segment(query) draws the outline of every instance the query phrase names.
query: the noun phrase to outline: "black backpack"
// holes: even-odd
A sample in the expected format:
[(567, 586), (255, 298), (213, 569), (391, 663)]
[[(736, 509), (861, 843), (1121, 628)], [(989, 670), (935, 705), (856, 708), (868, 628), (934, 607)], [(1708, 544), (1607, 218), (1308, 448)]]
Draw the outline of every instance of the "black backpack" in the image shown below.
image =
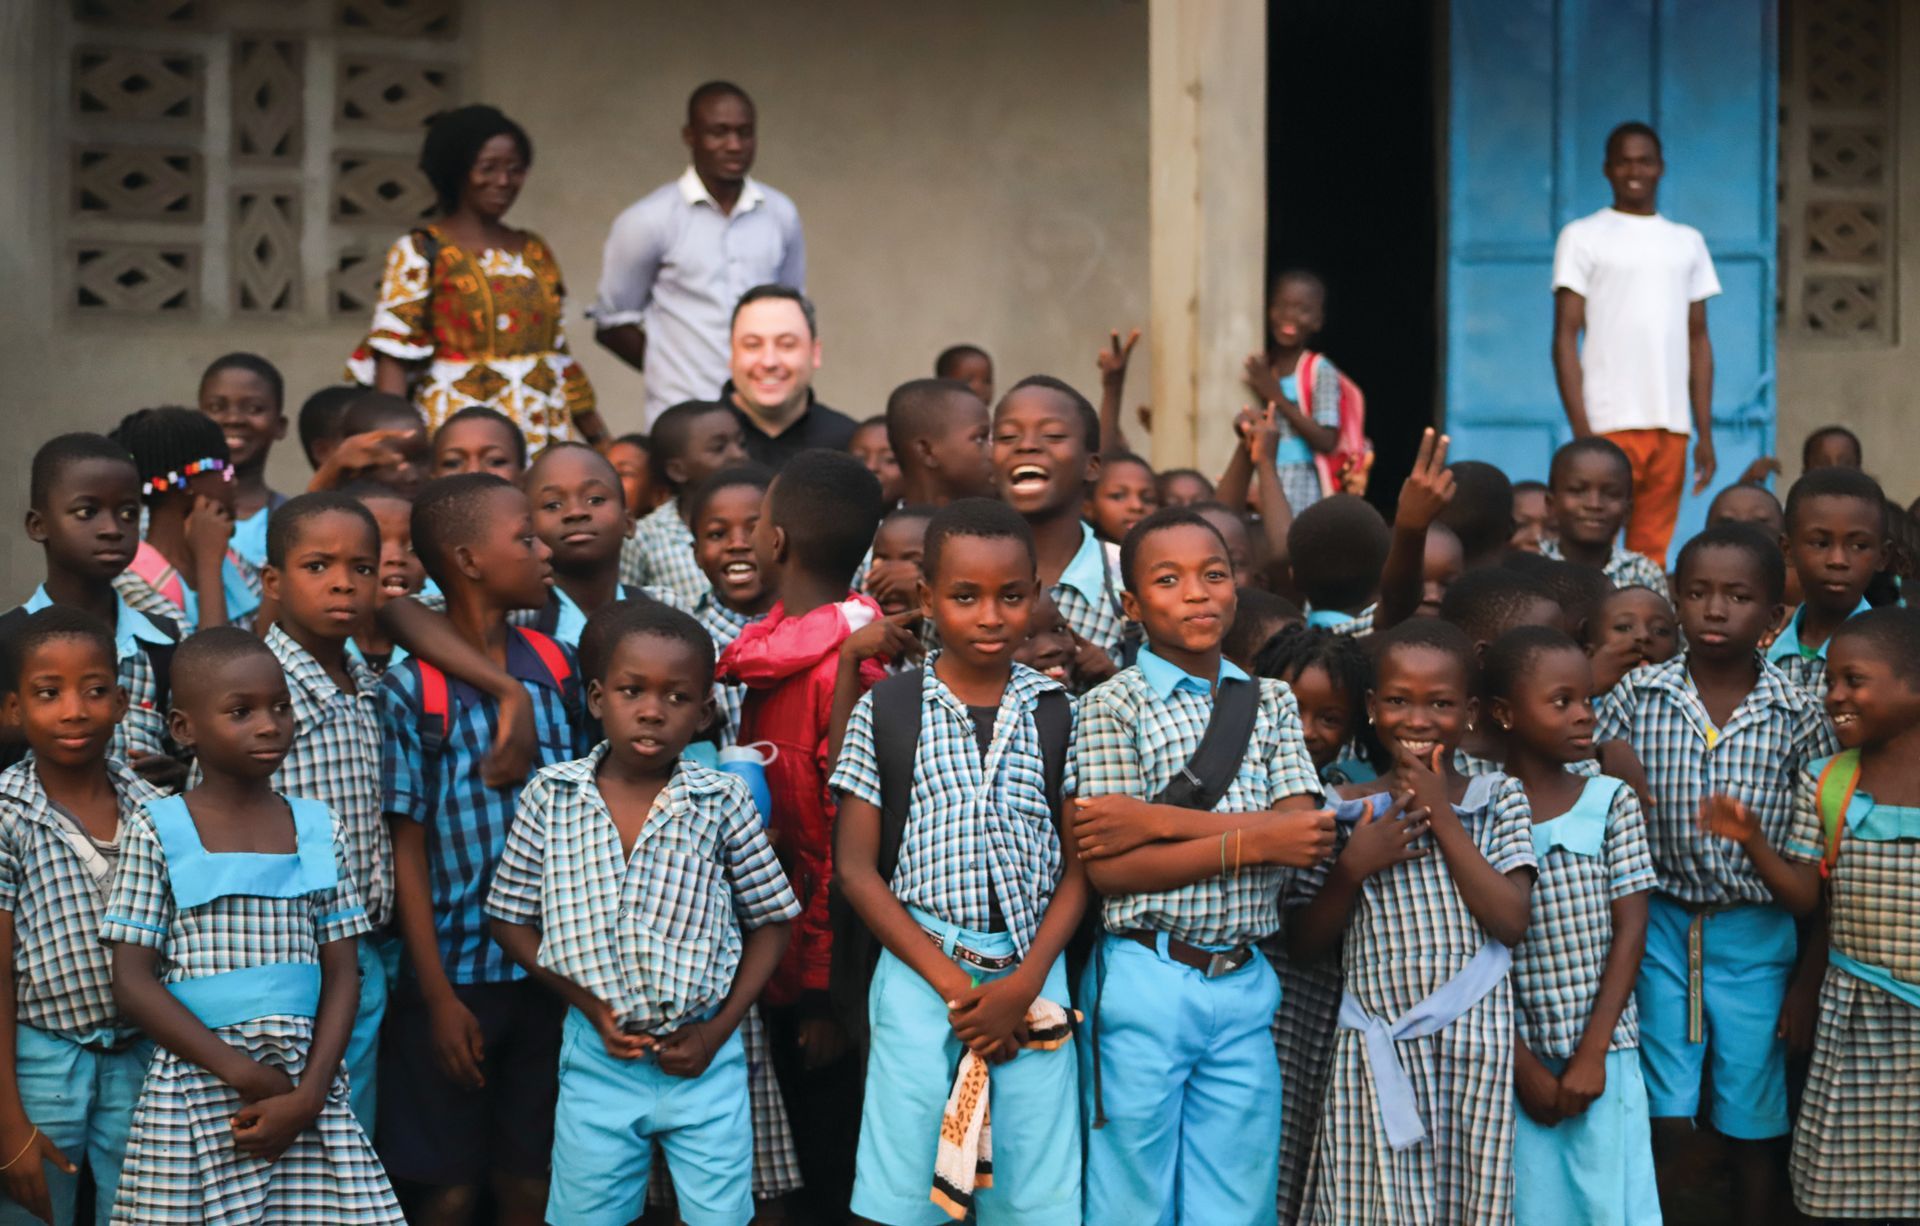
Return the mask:
[[(883, 880), (890, 881), (896, 868), (910, 804), (915, 758), (921, 729), (923, 672), (916, 668), (882, 680), (872, 688), (872, 718), (882, 794), (881, 819), (875, 866)], [(839, 1021), (863, 1046), (868, 1037), (867, 996), (881, 944), (840, 892), (836, 879), (829, 887), (829, 921), (832, 940), (828, 996)], [(1060, 800), (1072, 723), (1071, 701), (1063, 690), (1040, 692), (1034, 712), (1042, 753), (1045, 794), (1054, 801), (1056, 822), (1061, 822)], [(1062, 826), (1059, 837), (1067, 839), (1072, 834)]]
[[(172, 662), (180, 637), (179, 627), (172, 619), (154, 614), (144, 614), (150, 623), (168, 637), (168, 642), (159, 643), (137, 640), (146, 654), (155, 678), (154, 706), (164, 720), (170, 705), (170, 686)], [(12, 641), (31, 614), (23, 605), (0, 616), (0, 683), (8, 693), (15, 688)], [(0, 730), (0, 770), (9, 767), (25, 758), (27, 749), (16, 728)]]

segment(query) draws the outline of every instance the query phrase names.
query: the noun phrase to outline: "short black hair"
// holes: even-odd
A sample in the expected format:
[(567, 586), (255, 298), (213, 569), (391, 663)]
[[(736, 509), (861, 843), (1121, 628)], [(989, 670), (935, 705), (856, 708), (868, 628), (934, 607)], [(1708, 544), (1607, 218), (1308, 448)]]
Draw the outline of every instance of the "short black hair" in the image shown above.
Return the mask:
[(502, 491), (514, 491), (518, 488), (495, 474), (463, 473), (428, 481), (414, 501), (409, 521), (414, 549), (428, 573), (444, 587), (448, 582), (446, 566), (455, 548), (473, 543), (484, 527), (484, 510), (493, 496)]
[(1219, 541), (1223, 557), (1228, 547), (1219, 529), (1196, 510), (1189, 507), (1162, 507), (1145, 516), (1129, 530), (1120, 546), (1119, 563), (1122, 580), (1126, 590), (1137, 595), (1139, 591), (1136, 572), (1139, 552), (1147, 538), (1157, 533), (1179, 527), (1194, 526), (1202, 528)]
[(1034, 374), (1021, 379), (1001, 397), (999, 408), (1004, 406), (1012, 395), (1024, 389), (1037, 387), (1052, 391), (1062, 396), (1072, 405), (1082, 424), (1085, 449), (1089, 455), (1097, 455), (1101, 448), (1101, 426), (1098, 412), (1086, 397), (1066, 382), (1050, 375)]
[(1773, 538), (1749, 523), (1723, 522), (1709, 526), (1687, 541), (1680, 550), (1674, 569), (1675, 584), (1682, 583), (1688, 569), (1701, 553), (1710, 549), (1731, 549), (1747, 554), (1752, 561), (1763, 592), (1771, 603), (1778, 603), (1785, 597), (1786, 565), (1783, 553)]
[(1462, 668), (1466, 692), (1477, 694), (1479, 667), (1474, 644), (1465, 631), (1450, 622), (1438, 618), (1421, 616), (1408, 619), (1375, 636), (1372, 642), (1376, 688), (1393, 651), (1403, 648), (1433, 650), (1450, 656)]
[(1834, 632), (1833, 639), (1848, 638), (1859, 639), (1875, 654), (1889, 665), (1895, 675), (1915, 688), (1920, 688), (1920, 610), (1887, 605), (1850, 617)]
[(615, 490), (624, 498), (624, 488), (621, 484), (619, 473), (610, 460), (595, 447), (575, 439), (563, 439), (552, 442), (545, 446), (526, 468), (523, 482), (526, 489), (530, 491), (534, 488), (530, 478), (539, 466), (552, 457), (574, 451), (583, 452), (605, 470), (605, 476)]
[(1576, 460), (1585, 456), (1603, 457), (1617, 466), (1630, 491), (1633, 471), (1630, 458), (1617, 444), (1600, 435), (1590, 435), (1567, 442), (1556, 450), (1551, 460), (1548, 483), (1550, 488), (1558, 486), (1567, 468)]
[(291, 498), (273, 511), (269, 520), (266, 544), (266, 563), (277, 568), (284, 567), (287, 553), (297, 540), (301, 530), (308, 521), (328, 513), (340, 513), (359, 519), (373, 536), (377, 555), (380, 536), (377, 522), (371, 512), (356, 498), (336, 490), (302, 494)]
[(666, 488), (677, 491), (678, 487), (667, 474), (667, 464), (683, 456), (688, 445), (694, 422), (711, 414), (724, 413), (732, 414), (734, 410), (724, 402), (705, 400), (690, 400), (677, 403), (662, 411), (652, 424), (648, 454), (648, 461), (653, 480)]
[(690, 94), (687, 101), (686, 120), (689, 126), (697, 122), (697, 111), (701, 104), (710, 99), (725, 96), (738, 97), (751, 110), (755, 108), (751, 98), (741, 86), (725, 80), (709, 80), (696, 87)]
[(1123, 465), (1136, 465), (1146, 470), (1150, 479), (1157, 479), (1157, 475), (1150, 462), (1136, 453), (1122, 449), (1112, 449), (1101, 454), (1102, 470), (1103, 474), (1108, 467)]
[(1324, 280), (1319, 274), (1302, 267), (1292, 267), (1281, 271), (1274, 275), (1269, 284), (1267, 303), (1271, 304), (1278, 296), (1283, 286), (1290, 282), (1299, 282), (1317, 289), (1324, 298), (1328, 291)]
[(405, 398), (394, 394), (366, 389), (360, 389), (342, 412), (337, 433), (342, 437), (397, 427), (397, 423), (406, 422), (405, 428), (425, 428), (425, 418), (414, 404)]
[(1391, 531), (1378, 510), (1360, 496), (1336, 493), (1298, 512), (1287, 534), (1295, 585), (1313, 608), (1348, 610), (1367, 602), (1375, 595), (1391, 542)]
[(1538, 658), (1549, 652), (1568, 651), (1585, 654), (1579, 644), (1557, 627), (1522, 626), (1501, 635), (1488, 649), (1482, 672), (1482, 686), (1487, 697), (1513, 700), (1515, 686)]
[(812, 447), (793, 456), (778, 473), (762, 513), (785, 534), (792, 560), (800, 567), (837, 585), (848, 584), (865, 556), (885, 509), (879, 481), (860, 461), (841, 451)]
[(512, 138), (527, 168), (533, 164), (533, 145), (524, 129), (492, 105), (474, 104), (439, 113), (431, 118), (417, 164), (434, 192), (439, 213), (446, 217), (456, 210), (471, 171), (484, 145), (496, 136), (505, 135)]
[(1750, 481), (1741, 481), (1730, 485), (1719, 491), (1708, 504), (1707, 516), (1710, 521), (1725, 498), (1736, 493), (1753, 493), (1764, 497), (1772, 503), (1784, 529), (1785, 523), (1785, 512), (1777, 495), (1763, 484)]
[(938, 355), (934, 364), (934, 375), (941, 379), (953, 379), (953, 371), (968, 357), (978, 357), (991, 363), (991, 356), (982, 348), (974, 344), (964, 343), (950, 346)]
[(1581, 627), (1589, 622), (1616, 585), (1600, 570), (1563, 560), (1548, 559), (1550, 565), (1539, 574), (1539, 579), (1551, 599), (1559, 605), (1568, 624)]
[(4, 656), (0, 658), (0, 684), (4, 684), (4, 692), (18, 693), (27, 657), (46, 643), (56, 639), (75, 638), (88, 642), (101, 652), (110, 671), (117, 671), (117, 651), (114, 630), (94, 615), (72, 606), (52, 604), (26, 616), (5, 640)]
[(1853, 431), (1843, 425), (1831, 424), (1817, 429), (1808, 434), (1803, 444), (1803, 467), (1809, 463), (1816, 443), (1825, 437), (1842, 437), (1850, 444), (1857, 459), (1864, 459), (1864, 453), (1861, 441)]
[(197, 696), (202, 688), (212, 683), (218, 670), (236, 660), (262, 654), (279, 666), (278, 659), (259, 636), (237, 626), (217, 626), (199, 630), (182, 641), (175, 652), (171, 674), (172, 704), (175, 709), (181, 708), (183, 693), (190, 697)]
[(598, 681), (605, 685), (612, 662), (621, 643), (632, 636), (651, 636), (682, 642), (693, 654), (701, 669), (701, 689), (711, 688), (715, 664), (715, 651), (711, 634), (690, 615), (653, 598), (644, 596), (610, 603), (591, 614), (580, 637), (577, 659), (583, 681)]
[(351, 385), (333, 385), (321, 388), (309, 395), (298, 412), (297, 429), (300, 443), (310, 466), (318, 468), (319, 464), (314, 451), (315, 445), (323, 439), (340, 437), (343, 420), (349, 405), (362, 394), (364, 389)]
[(1174, 468), (1159, 472), (1156, 476), (1156, 491), (1164, 499), (1167, 484), (1178, 479), (1191, 479), (1198, 480), (1206, 486), (1210, 497), (1215, 493), (1215, 482), (1195, 468)]
[(954, 396), (963, 395), (973, 399), (974, 393), (965, 384), (949, 378), (918, 378), (899, 385), (888, 396), (883, 417), (890, 446), (898, 459), (907, 455), (914, 440), (938, 436), (950, 419), (949, 405)]
[(815, 304), (800, 290), (790, 286), (774, 283), (766, 283), (751, 288), (743, 293), (731, 312), (729, 323), (729, 332), (743, 309), (753, 303), (766, 300), (786, 300), (797, 304), (805, 318), (810, 338), (817, 340), (819, 336)]
[[(1307, 668), (1319, 667), (1348, 698), (1355, 748), (1363, 759), (1383, 773), (1391, 762), (1365, 717), (1365, 696), (1374, 686), (1375, 670), (1369, 642), (1356, 635), (1338, 633), (1329, 628), (1300, 625), (1285, 626), (1265, 643), (1256, 656), (1255, 673), (1292, 684)], [(1243, 598), (1253, 589), (1242, 589)]]
[(1610, 158), (1617, 143), (1627, 137), (1636, 135), (1645, 137), (1653, 141), (1657, 151), (1663, 158), (1663, 148), (1661, 139), (1655, 129), (1645, 122), (1636, 120), (1621, 123), (1611, 130), (1606, 138), (1604, 148), (1605, 155)]
[(1799, 514), (1809, 499), (1824, 497), (1849, 498), (1867, 503), (1874, 508), (1880, 521), (1880, 532), (1883, 537), (1888, 533), (1887, 502), (1883, 489), (1877, 481), (1860, 469), (1841, 466), (1831, 466), (1807, 470), (1789, 489), (1784, 509), (1784, 515), (1787, 534), (1793, 533)]
[[(972, 497), (956, 500), (934, 512), (929, 519), (922, 551), (921, 571), (930, 585), (935, 582), (948, 540), (955, 537), (1015, 541), (1021, 546), (1031, 565), (1037, 565), (1037, 554), (1032, 530), (1024, 518), (1008, 504), (997, 499)], [(903, 509), (899, 514), (913, 514), (917, 509)]]
[(624, 444), (636, 447), (650, 452), (652, 447), (650, 436), (646, 433), (636, 431), (619, 435), (613, 440), (615, 444)]
[(1222, 639), (1222, 654), (1232, 659), (1253, 659), (1275, 631), (1268, 629), (1278, 622), (1300, 622), (1305, 615), (1294, 603), (1263, 588), (1242, 584), (1237, 587), (1235, 619)]
[(1506, 474), (1496, 466), (1481, 461), (1461, 460), (1448, 465), (1456, 483), (1455, 495), (1437, 518), (1452, 530), (1461, 541), (1464, 559), (1470, 564), (1498, 555), (1505, 548), (1513, 533), (1512, 485)]
[(1534, 493), (1545, 494), (1549, 492), (1549, 486), (1544, 482), (1533, 479), (1525, 479), (1511, 483), (1512, 494), (1516, 497), (1520, 495)]
[(214, 375), (228, 369), (240, 370), (256, 376), (268, 385), (276, 413), (284, 410), (284, 380), (280, 371), (268, 360), (258, 355), (244, 352), (233, 352), (215, 359), (203, 372), (199, 385), (202, 389)]
[(30, 505), (37, 509), (46, 509), (54, 486), (69, 467), (85, 461), (101, 460), (122, 462), (138, 471), (126, 447), (108, 436), (87, 432), (74, 432), (59, 435), (42, 444), (35, 452), (31, 463), (30, 484)]
[(734, 466), (714, 473), (696, 487), (689, 501), (689, 520), (696, 523), (710, 501), (719, 491), (731, 488), (746, 487), (757, 489), (764, 495), (774, 476), (771, 470), (756, 464)]
[(1463, 573), (1450, 584), (1440, 603), (1438, 618), (1460, 629), (1474, 643), (1491, 643), (1513, 628), (1530, 606), (1542, 601), (1553, 603), (1551, 592), (1540, 580), (1503, 567), (1489, 567)]
[(519, 467), (524, 470), (528, 467), (529, 459), (526, 438), (520, 428), (513, 420), (497, 410), (483, 405), (469, 405), (449, 415), (433, 432), (432, 444), (437, 449), (441, 436), (453, 425), (470, 421), (484, 421), (501, 427), (512, 440), (512, 447)]
[(139, 410), (122, 419), (111, 436), (131, 455), (140, 476), (143, 500), (151, 503), (173, 491), (183, 491), (191, 477), (208, 472), (222, 472), (231, 470), (230, 454), (221, 425), (197, 410), (173, 405)]

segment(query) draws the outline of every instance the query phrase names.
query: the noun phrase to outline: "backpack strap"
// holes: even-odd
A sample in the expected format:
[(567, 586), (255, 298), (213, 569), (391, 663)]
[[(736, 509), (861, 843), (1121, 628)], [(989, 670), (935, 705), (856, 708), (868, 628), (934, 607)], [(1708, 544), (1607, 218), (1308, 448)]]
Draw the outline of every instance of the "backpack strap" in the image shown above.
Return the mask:
[(1037, 694), (1034, 718), (1043, 760), (1043, 778), (1046, 796), (1056, 809), (1056, 824), (1061, 826), (1060, 834), (1063, 839), (1069, 836), (1060, 812), (1066, 760), (1072, 729), (1072, 707), (1070, 699), (1064, 690), (1050, 689)]
[(532, 628), (543, 636), (551, 637), (557, 634), (561, 611), (561, 600), (557, 589), (550, 589), (547, 602), (536, 612)]
[(170, 639), (162, 644), (139, 639), (141, 648), (147, 657), (155, 679), (154, 707), (164, 717), (170, 706), (171, 667), (180, 636), (178, 625), (170, 618), (153, 614), (145, 614), (147, 620)]
[(1255, 680), (1223, 679), (1216, 688), (1213, 709), (1201, 740), (1186, 764), (1152, 800), (1156, 803), (1210, 812), (1226, 794), (1238, 772), (1253, 735), (1261, 693)]
[(540, 660), (547, 673), (561, 694), (563, 706), (570, 725), (576, 729), (582, 726), (583, 715), (578, 683), (565, 651), (555, 639), (540, 631), (519, 627), (518, 633)]
[(418, 728), (424, 755), (431, 757), (440, 751), (450, 731), (450, 700), (447, 676), (441, 669), (416, 655), (414, 659), (420, 680), (420, 707)]
[(1830, 876), (1837, 859), (1847, 811), (1855, 795), (1861, 771), (1859, 749), (1850, 749), (1834, 755), (1822, 769), (1816, 787), (1816, 807), (1822, 821), (1825, 837), (1825, 847), (1820, 869), (1823, 878)]
[(912, 669), (880, 681), (871, 691), (876, 758), (880, 776), (882, 796), (880, 837), (876, 860), (881, 877), (890, 881), (896, 867), (910, 805), (915, 757), (921, 730), (923, 670)]

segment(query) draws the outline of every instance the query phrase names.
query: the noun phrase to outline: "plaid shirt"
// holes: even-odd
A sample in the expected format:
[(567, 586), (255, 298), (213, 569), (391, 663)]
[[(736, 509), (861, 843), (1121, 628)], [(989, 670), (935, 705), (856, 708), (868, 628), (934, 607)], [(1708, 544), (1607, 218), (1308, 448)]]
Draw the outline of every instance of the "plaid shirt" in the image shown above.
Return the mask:
[[(692, 607), (691, 613), (707, 630), (713, 639), (716, 657), (731, 645), (745, 627), (760, 618), (738, 612), (726, 606), (709, 585)], [(716, 680), (714, 687), (714, 698), (725, 724), (719, 744), (723, 748), (735, 744), (738, 739), (741, 718), (747, 687), (742, 683), (727, 683)]]
[(723, 1000), (731, 990), (743, 945), (741, 930), (794, 919), (801, 911), (772, 850), (744, 782), (732, 776), (683, 761), (655, 799), (629, 855), (594, 778), (608, 747), (603, 743), (585, 757), (544, 768), (526, 788), (487, 900), (488, 915), (540, 929), (540, 965), (576, 983), (609, 1006), (625, 1030), (665, 1035)]
[(620, 566), (621, 581), (631, 586), (655, 586), (670, 589), (679, 596), (681, 608), (691, 606), (711, 586), (694, 555), (695, 540), (692, 531), (681, 516), (677, 500), (669, 500), (640, 519), (622, 548)]
[[(1790, 682), (1806, 690), (1816, 705), (1824, 711), (1826, 692), (1826, 663), (1831, 636), (1816, 649), (1804, 648), (1799, 638), (1806, 612), (1804, 604), (1793, 615), (1787, 625), (1765, 650), (1766, 658), (1784, 674)], [(1870, 602), (1862, 599), (1849, 617), (1872, 610)]]
[[(1670, 592), (1668, 578), (1662, 566), (1649, 558), (1616, 544), (1601, 572), (1618, 588), (1646, 586), (1666, 598)], [(1565, 560), (1560, 544), (1556, 539), (1543, 539), (1540, 546), (1541, 555), (1558, 560)]]
[[(575, 600), (556, 584), (549, 589), (547, 608), (512, 610), (507, 616), (508, 623), (518, 627), (540, 630), (577, 652), (589, 615)], [(640, 588), (621, 583), (616, 585), (613, 599), (617, 602), (639, 599), (651, 599), (686, 612), (689, 607), (676, 592), (666, 588), (652, 587)], [(550, 630), (543, 630), (542, 622), (551, 626)]]
[(380, 680), (361, 658), (346, 661), (356, 691), (342, 691), (320, 663), (276, 623), (264, 640), (280, 661), (288, 681), (295, 721), (295, 743), (273, 781), (282, 794), (317, 800), (328, 807), (345, 833), (347, 866), (374, 929), (384, 928), (391, 918), (393, 893), (391, 836), (382, 811), (382, 735), (378, 696)]
[[(158, 693), (158, 679), (144, 643), (165, 646), (178, 642), (155, 624), (149, 613), (177, 623), (177, 612), (162, 600), (159, 607), (142, 612), (120, 598), (114, 630), (119, 679), (129, 698), (128, 710), (109, 743), (109, 755), (127, 761), (137, 754), (170, 754), (175, 750), (166, 734), (167, 711), (162, 708)], [(23, 606), (30, 614), (50, 606), (53, 602), (42, 585)]]
[[(1865, 791), (1856, 790), (1848, 811), (1836, 861), (1828, 879), (1829, 939), (1832, 947), (1857, 961), (1885, 969), (1901, 981), (1920, 985), (1920, 926), (1915, 923), (1915, 889), (1920, 880), (1920, 838), (1864, 838), (1855, 833), (1857, 823), (1880, 807)], [(1819, 776), (1827, 760), (1806, 763), (1795, 782), (1791, 831), (1781, 849), (1785, 858), (1816, 864), (1825, 857), (1826, 834), (1816, 803)], [(1913, 808), (1887, 806), (1897, 810), (1905, 830), (1914, 830), (1920, 821)]]
[(1832, 733), (1820, 708), (1773, 666), (1761, 660), (1758, 682), (1710, 743), (1711, 721), (1687, 670), (1686, 652), (1663, 664), (1636, 669), (1596, 703), (1595, 741), (1628, 740), (1644, 767), (1656, 802), (1646, 826), (1660, 892), (1691, 904), (1771, 903), (1774, 898), (1739, 845), (1701, 831), (1697, 819), (1700, 803), (1710, 795), (1725, 794), (1743, 801), (1756, 813), (1771, 845), (1782, 846), (1790, 826), (1793, 785), (1805, 763), (1833, 751)]
[[(384, 749), (382, 810), (425, 824), (431, 900), (443, 967), (453, 984), (517, 980), (525, 975), (489, 937), (483, 904), (514, 819), (518, 788), (487, 788), (480, 773), (497, 725), (496, 702), (449, 676), (449, 727), (438, 754), (428, 755), (422, 746), (419, 662), (413, 659), (389, 669), (379, 690)], [(517, 633), (508, 637), (507, 672), (524, 682), (532, 696), (540, 767), (580, 756), (587, 748), (573, 725), (563, 695), (533, 651)]]
[(1117, 665), (1122, 661), (1128, 622), (1120, 607), (1118, 593), (1121, 586), (1114, 572), (1116, 563), (1090, 526), (1083, 523), (1082, 544), (1051, 590), (1051, 595), (1070, 629), (1088, 642), (1103, 649)]
[[(1514, 950), (1512, 969), (1519, 1036), (1537, 1056), (1570, 1059), (1585, 1033), (1613, 939), (1611, 902), (1655, 887), (1655, 878), (1637, 795), (1627, 783), (1608, 777), (1591, 778), (1573, 810), (1532, 827), (1540, 873), (1532, 895), (1531, 918), (1524, 938)], [(1638, 1047), (1637, 1009), (1630, 996), (1612, 1031), (1608, 1051)], [(1507, 801), (1508, 790), (1526, 796), (1518, 780), (1508, 779), (1495, 806)], [(1594, 845), (1583, 844), (1580, 837), (1589, 829), (1600, 836)]]
[[(138, 1029), (121, 1016), (111, 994), (111, 954), (97, 939), (107, 899), (64, 834), (74, 823), (49, 800), (31, 760), (0, 772), (0, 911), (11, 913), (13, 928), (12, 973), (16, 1021), (78, 1041), (128, 1038)], [(127, 818), (160, 793), (119, 761), (110, 758), (105, 764), (118, 798), (123, 842)]]
[(338, 822), (329, 821), (337, 878), (331, 887), (293, 897), (275, 897), (233, 892), (182, 910), (177, 906), (166, 856), (151, 818), (144, 807), (122, 826), (122, 856), (99, 935), (100, 941), (132, 944), (160, 950), (159, 977), (167, 984), (274, 963), (317, 964), (321, 945), (362, 935), (368, 931), (365, 913), (347, 868), (344, 836)]
[[(112, 582), (123, 602), (139, 613), (167, 617), (180, 623), (185, 634), (200, 629), (197, 594), (182, 581), (181, 589), (187, 601), (185, 608), (176, 604), (130, 567), (115, 577)], [(259, 570), (229, 548), (223, 561), (223, 592), (227, 601), (228, 623), (250, 629), (261, 601), (261, 580)], [(140, 549), (150, 548), (142, 541)]]
[[(913, 760), (909, 810), (890, 890), (904, 905), (917, 907), (964, 929), (988, 931), (996, 902), (1018, 953), (1025, 956), (1062, 873), (1062, 854), (1056, 822), (1057, 798), (1046, 793), (1043, 754), (1034, 713), (1040, 692), (1061, 688), (1035, 670), (1015, 664), (1002, 694), (987, 751), (982, 755), (971, 710), (940, 680), (930, 659), (923, 672), (920, 736)], [(857, 702), (829, 788), (880, 806), (882, 783), (874, 736), (871, 692)], [(1074, 792), (1071, 761), (1062, 780), (1063, 795)]]
[[(1091, 797), (1118, 794), (1150, 799), (1184, 767), (1201, 740), (1214, 707), (1210, 688), (1144, 648), (1138, 662), (1081, 699), (1075, 750), (1077, 795)], [(1151, 928), (1200, 945), (1222, 947), (1255, 942), (1279, 928), (1279, 902), (1295, 871), (1281, 866), (1247, 865), (1237, 875), (1212, 877), (1174, 890), (1108, 897), (1103, 901), (1104, 925), (1112, 933)], [(1304, 743), (1297, 705), (1288, 686), (1276, 680), (1263, 679), (1254, 733), (1239, 771), (1216, 810), (1226, 812), (1264, 812), (1290, 796), (1321, 796), (1322, 788)], [(1246, 678), (1246, 673), (1222, 659), (1220, 678)]]
[(1322, 610), (1308, 609), (1307, 624), (1339, 634), (1357, 637), (1363, 637), (1373, 633), (1378, 603), (1367, 605), (1359, 614), (1351, 615), (1335, 610)]

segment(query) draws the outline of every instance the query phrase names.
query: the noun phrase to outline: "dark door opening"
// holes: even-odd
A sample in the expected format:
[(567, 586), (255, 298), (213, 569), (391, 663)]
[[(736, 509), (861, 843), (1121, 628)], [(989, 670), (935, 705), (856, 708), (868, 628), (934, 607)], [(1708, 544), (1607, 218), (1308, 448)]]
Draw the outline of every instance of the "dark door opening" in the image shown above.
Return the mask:
[(1437, 400), (1440, 302), (1438, 295), (1439, 183), (1436, 174), (1436, 18), (1425, 0), (1273, 0), (1269, 6), (1268, 117), (1268, 277), (1295, 266), (1315, 270), (1328, 285), (1327, 325), (1317, 345), (1364, 390), (1376, 459), (1369, 496), (1379, 506), (1390, 509), (1414, 457), (1421, 430), (1434, 421)]

